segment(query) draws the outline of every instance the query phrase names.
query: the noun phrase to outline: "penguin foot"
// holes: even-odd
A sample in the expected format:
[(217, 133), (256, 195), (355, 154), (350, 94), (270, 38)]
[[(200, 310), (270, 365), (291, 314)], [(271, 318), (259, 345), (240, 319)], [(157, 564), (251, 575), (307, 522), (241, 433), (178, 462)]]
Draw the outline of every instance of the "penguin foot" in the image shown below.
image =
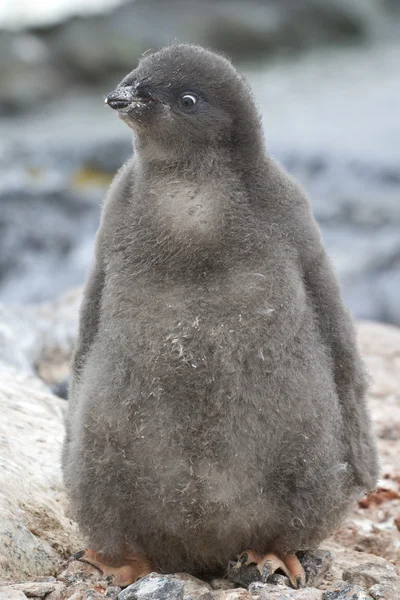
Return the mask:
[(126, 555), (121, 561), (114, 561), (110, 560), (100, 553), (97, 553), (90, 548), (75, 554), (70, 558), (91, 564), (98, 569), (104, 576), (111, 579), (114, 585), (121, 587), (125, 587), (135, 582), (140, 578), (154, 571), (152, 564), (144, 557), (131, 554)]
[(252, 583), (258, 581), (266, 583), (269, 577), (279, 570), (286, 574), (294, 588), (304, 588), (306, 584), (306, 579), (305, 572), (299, 560), (296, 555), (287, 555), (279, 553), (269, 553), (262, 556), (252, 550), (246, 550), (236, 557), (236, 560), (230, 562), (228, 566), (228, 579), (233, 582), (243, 585), (247, 587)]

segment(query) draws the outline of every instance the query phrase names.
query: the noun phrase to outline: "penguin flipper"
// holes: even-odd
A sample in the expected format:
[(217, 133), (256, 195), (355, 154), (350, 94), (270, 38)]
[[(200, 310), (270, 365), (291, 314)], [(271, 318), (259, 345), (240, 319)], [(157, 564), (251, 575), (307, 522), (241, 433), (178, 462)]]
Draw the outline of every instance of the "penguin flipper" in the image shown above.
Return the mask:
[(373, 438), (366, 400), (366, 394), (368, 386), (365, 368), (357, 347), (353, 323), (350, 315), (343, 303), (339, 286), (334, 271), (318, 237), (311, 231), (311, 252), (303, 258), (303, 278), (309, 300), (313, 306), (322, 340), (331, 355), (333, 366), (333, 374), (342, 415), (343, 429), (343, 442), (347, 448), (347, 461), (354, 475), (356, 485), (369, 491), (375, 487), (379, 469), (376, 447)]

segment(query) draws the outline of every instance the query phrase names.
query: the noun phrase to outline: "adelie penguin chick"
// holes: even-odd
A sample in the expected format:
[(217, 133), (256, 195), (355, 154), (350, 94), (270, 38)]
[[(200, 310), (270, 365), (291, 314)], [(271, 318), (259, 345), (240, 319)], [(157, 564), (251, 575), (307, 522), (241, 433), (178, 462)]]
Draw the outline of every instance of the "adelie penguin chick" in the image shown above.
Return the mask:
[(135, 132), (134, 155), (119, 171), (107, 195), (96, 243), (95, 264), (86, 285), (80, 320), (80, 332), (73, 362), (73, 375), (63, 459), (64, 475), (74, 514), (89, 544), (84, 557), (124, 586), (150, 571), (198, 573), (224, 567), (233, 581), (246, 584), (254, 578), (265, 580), (275, 569), (282, 569), (297, 587), (305, 585), (304, 571), (295, 552), (314, 548), (336, 527), (357, 496), (374, 487), (377, 476), (377, 458), (365, 401), (366, 381), (349, 316), (343, 306), (338, 285), (323, 246), (304, 191), (265, 153), (261, 123), (248, 84), (226, 58), (192, 45), (173, 45), (143, 58), (106, 101)]

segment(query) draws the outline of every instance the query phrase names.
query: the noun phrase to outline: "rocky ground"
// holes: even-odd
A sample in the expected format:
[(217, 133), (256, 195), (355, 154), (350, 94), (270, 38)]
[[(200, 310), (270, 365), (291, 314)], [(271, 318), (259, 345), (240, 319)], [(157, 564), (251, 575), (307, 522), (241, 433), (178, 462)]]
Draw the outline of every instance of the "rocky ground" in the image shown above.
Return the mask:
[(252, 584), (249, 590), (234, 588), (224, 579), (201, 581), (184, 574), (162, 575), (153, 574), (122, 591), (103, 579), (93, 567), (67, 558), (83, 546), (75, 525), (67, 516), (65, 495), (61, 484), (59, 460), (63, 433), (62, 419), (66, 403), (51, 393), (50, 386), (64, 377), (68, 370), (68, 361), (76, 332), (80, 290), (70, 292), (55, 302), (18, 309), (0, 307), (0, 440), (1, 452), (0, 485), (0, 600), (23, 600), (27, 598), (38, 600), (98, 600), (105, 598), (130, 600), (400, 600), (400, 330), (394, 327), (362, 321), (358, 327), (360, 345), (372, 378), (369, 400), (381, 457), (381, 478), (377, 490), (360, 500), (340, 529), (326, 541), (314, 557), (305, 557), (310, 587), (298, 591), (288, 588), (286, 577), (276, 576), (274, 584)]

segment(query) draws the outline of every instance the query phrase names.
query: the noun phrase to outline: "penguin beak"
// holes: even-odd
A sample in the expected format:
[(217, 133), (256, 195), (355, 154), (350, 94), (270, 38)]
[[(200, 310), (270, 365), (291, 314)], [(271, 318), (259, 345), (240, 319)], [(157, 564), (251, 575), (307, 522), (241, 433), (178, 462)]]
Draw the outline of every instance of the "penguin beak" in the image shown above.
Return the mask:
[(116, 110), (120, 110), (125, 108), (134, 103), (137, 105), (155, 101), (155, 99), (147, 95), (137, 95), (137, 88), (132, 86), (120, 86), (115, 90), (108, 95), (105, 100), (105, 104)]

